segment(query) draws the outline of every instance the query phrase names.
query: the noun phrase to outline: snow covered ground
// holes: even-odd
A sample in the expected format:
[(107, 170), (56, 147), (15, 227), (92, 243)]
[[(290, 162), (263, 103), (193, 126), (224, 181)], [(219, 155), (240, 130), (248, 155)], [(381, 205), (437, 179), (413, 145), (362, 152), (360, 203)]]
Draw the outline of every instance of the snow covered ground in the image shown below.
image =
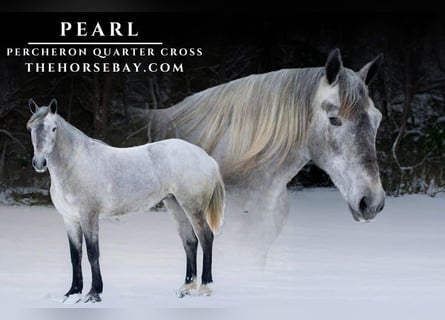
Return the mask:
[[(185, 262), (182, 246), (172, 218), (167, 212), (154, 212), (129, 217), (117, 222), (102, 220), (100, 230), (101, 264), (104, 281), (103, 302), (95, 304), (64, 305), (57, 301), (67, 290), (70, 284), (71, 274), (68, 245), (62, 219), (52, 207), (0, 206), (0, 306), (9, 310), (28, 308), (119, 308), (131, 309), (150, 308), (162, 313), (165, 308), (218, 308), (218, 312), (211, 312), (213, 318), (244, 319), (249, 315), (257, 319), (274, 317), (278, 311), (294, 318), (300, 314), (305, 319), (348, 319), (445, 319), (445, 198), (442, 194), (434, 198), (418, 195), (387, 199), (385, 208), (372, 223), (361, 224), (354, 221), (338, 191), (334, 189), (310, 189), (290, 192), (290, 214), (287, 224), (271, 248), (264, 271), (258, 271), (244, 264), (242, 254), (236, 255), (239, 245), (224, 228), (215, 240), (214, 259), (214, 295), (210, 297), (190, 296), (179, 300), (174, 293), (183, 282)], [(84, 268), (85, 291), (89, 290), (91, 276), (85, 253)], [(177, 309), (168, 310), (176, 310), (172, 317), (185, 316)]]

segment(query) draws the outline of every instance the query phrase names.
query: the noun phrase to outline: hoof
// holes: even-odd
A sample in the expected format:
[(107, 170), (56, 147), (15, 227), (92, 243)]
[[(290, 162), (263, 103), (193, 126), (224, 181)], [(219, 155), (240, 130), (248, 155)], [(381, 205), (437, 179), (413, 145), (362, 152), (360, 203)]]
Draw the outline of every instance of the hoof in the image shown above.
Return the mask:
[(85, 303), (94, 303), (101, 302), (101, 298), (99, 294), (100, 293), (90, 293), (86, 295), (83, 301)]
[(182, 298), (187, 295), (190, 295), (192, 291), (196, 289), (197, 287), (196, 279), (194, 279), (193, 282), (186, 284), (183, 285), (177, 292), (177, 296), (180, 298)]
[(71, 294), (67, 296), (64, 296), (62, 300), (62, 303), (67, 304), (75, 304), (82, 300), (82, 295), (79, 293), (75, 294)]
[(209, 285), (211, 284), (209, 283), (207, 284), (202, 284), (199, 289), (199, 295), (204, 296), (208, 296), (212, 295), (213, 292)]

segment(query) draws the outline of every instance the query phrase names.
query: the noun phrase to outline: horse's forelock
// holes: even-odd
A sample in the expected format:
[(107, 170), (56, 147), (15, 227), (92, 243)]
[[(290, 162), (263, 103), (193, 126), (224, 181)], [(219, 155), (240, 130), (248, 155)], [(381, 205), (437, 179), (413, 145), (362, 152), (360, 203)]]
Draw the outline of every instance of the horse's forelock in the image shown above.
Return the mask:
[(352, 118), (362, 108), (366, 107), (366, 100), (365, 100), (368, 95), (368, 90), (365, 84), (357, 74), (353, 71), (344, 67), (339, 74), (339, 81), (340, 109), (339, 114), (348, 119)]
[(32, 125), (35, 122), (44, 118), (49, 112), (49, 108), (47, 107), (41, 107), (31, 116), (32, 117), (28, 120), (27, 125), (28, 130)]

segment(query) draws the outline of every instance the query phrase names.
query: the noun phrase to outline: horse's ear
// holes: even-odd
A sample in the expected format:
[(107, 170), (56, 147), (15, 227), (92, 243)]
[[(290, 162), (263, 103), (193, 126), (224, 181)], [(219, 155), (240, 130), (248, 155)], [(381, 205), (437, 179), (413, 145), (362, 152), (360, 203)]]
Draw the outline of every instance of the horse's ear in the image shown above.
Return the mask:
[(57, 112), (57, 108), (58, 104), (56, 99), (54, 98), (50, 101), (50, 105), (49, 103), (48, 107), (51, 113), (55, 114)]
[(334, 49), (329, 53), (325, 67), (326, 73), (326, 77), (329, 84), (333, 84), (337, 81), (339, 72), (343, 65), (341, 57), (340, 51), (337, 47), (336, 49)]
[(33, 115), (35, 113), (39, 110), (39, 106), (36, 103), (31, 97), (28, 101), (28, 107), (30, 111)]
[(380, 53), (375, 59), (368, 63), (360, 70), (356, 73), (362, 78), (366, 85), (369, 85), (375, 77), (383, 61), (383, 55)]

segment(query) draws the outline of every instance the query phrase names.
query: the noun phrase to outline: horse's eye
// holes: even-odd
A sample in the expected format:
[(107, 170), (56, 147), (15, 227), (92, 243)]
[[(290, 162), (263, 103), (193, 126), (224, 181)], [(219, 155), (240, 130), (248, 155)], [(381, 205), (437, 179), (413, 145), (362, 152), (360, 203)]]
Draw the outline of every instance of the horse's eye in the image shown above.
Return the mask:
[(336, 126), (341, 126), (342, 124), (341, 119), (336, 117), (329, 117), (329, 122), (330, 120), (331, 125)]
[(58, 127), (54, 127), (52, 130), (52, 132), (55, 132), (57, 128)]

